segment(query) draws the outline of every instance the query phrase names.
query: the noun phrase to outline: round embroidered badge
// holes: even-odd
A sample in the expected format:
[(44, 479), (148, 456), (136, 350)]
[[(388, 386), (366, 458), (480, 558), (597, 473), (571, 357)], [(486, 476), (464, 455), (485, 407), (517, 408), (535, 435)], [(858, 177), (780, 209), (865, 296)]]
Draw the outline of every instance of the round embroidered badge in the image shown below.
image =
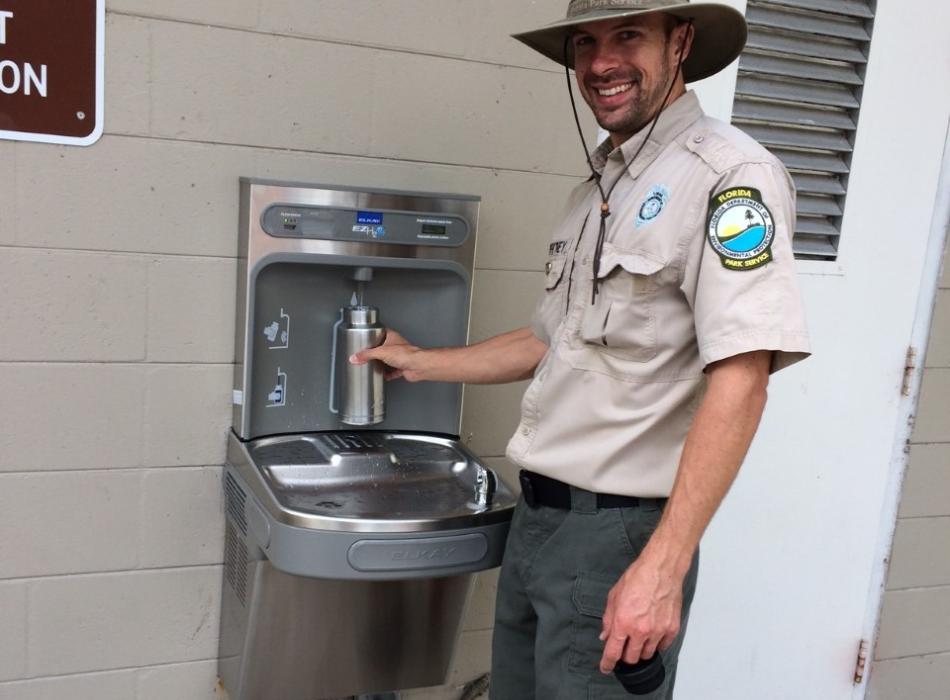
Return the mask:
[(670, 197), (669, 189), (661, 185), (658, 185), (653, 187), (640, 207), (636, 220), (636, 227), (640, 228), (659, 216)]
[(772, 214), (762, 200), (761, 193), (754, 188), (740, 187), (721, 192), (711, 198), (709, 207), (708, 240), (720, 258), (724, 267), (736, 270), (748, 270), (763, 266), (772, 260), (771, 246), (775, 235), (775, 228)]

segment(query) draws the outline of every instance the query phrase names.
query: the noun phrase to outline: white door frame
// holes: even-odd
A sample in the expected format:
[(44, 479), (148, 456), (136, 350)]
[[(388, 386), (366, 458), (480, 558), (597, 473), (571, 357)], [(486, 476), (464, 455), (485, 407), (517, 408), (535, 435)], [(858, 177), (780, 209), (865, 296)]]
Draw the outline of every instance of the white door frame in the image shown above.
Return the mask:
[(908, 378), (908, 395), (901, 400), (885, 500), (879, 523), (877, 556), (870, 584), (865, 622), (865, 637), (869, 642), (865, 681), (855, 687), (852, 700), (864, 700), (869, 686), (869, 679), (877, 641), (886, 583), (897, 520), (909, 458), (908, 444), (911, 438), (924, 373), (925, 355), (929, 341), (944, 252), (950, 235), (950, 124), (948, 124), (943, 160), (930, 232), (915, 316), (909, 346), (916, 350), (916, 366)]

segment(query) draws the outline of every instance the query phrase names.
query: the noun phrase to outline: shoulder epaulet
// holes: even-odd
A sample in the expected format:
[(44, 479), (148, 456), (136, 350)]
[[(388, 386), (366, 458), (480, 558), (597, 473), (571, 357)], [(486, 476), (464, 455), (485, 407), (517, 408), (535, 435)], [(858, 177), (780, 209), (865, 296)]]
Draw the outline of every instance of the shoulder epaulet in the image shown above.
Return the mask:
[(700, 120), (687, 136), (686, 147), (710, 166), (718, 175), (740, 165), (755, 163), (775, 164), (776, 158), (770, 152), (749, 136), (733, 126), (708, 118)]

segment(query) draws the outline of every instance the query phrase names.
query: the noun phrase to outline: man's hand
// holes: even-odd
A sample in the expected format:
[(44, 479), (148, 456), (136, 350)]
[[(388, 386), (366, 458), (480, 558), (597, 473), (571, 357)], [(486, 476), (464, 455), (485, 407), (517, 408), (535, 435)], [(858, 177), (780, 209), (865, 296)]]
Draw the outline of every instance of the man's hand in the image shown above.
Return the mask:
[(460, 382), (472, 384), (497, 384), (530, 378), (547, 349), (547, 345), (534, 336), (530, 328), (521, 328), (469, 346), (425, 349), (411, 345), (401, 334), (388, 329), (384, 343), (377, 347), (359, 352), (348, 358), (351, 363), (359, 365), (374, 360), (382, 361), (388, 368), (386, 374), (387, 379), (403, 378), (411, 382), (423, 381)]
[(421, 351), (418, 347), (411, 345), (404, 337), (394, 330), (387, 329), (384, 343), (379, 346), (356, 353), (349, 358), (350, 364), (361, 365), (373, 360), (381, 361), (386, 367), (384, 376), (388, 380), (403, 378), (411, 382), (418, 381), (422, 378), (414, 363)]
[(641, 659), (651, 658), (658, 649), (664, 651), (671, 646), (680, 629), (684, 575), (660, 567), (646, 552), (632, 564), (609, 592), (604, 616), (601, 640), (606, 642), (600, 665), (602, 673), (610, 673), (619, 660), (634, 664)]

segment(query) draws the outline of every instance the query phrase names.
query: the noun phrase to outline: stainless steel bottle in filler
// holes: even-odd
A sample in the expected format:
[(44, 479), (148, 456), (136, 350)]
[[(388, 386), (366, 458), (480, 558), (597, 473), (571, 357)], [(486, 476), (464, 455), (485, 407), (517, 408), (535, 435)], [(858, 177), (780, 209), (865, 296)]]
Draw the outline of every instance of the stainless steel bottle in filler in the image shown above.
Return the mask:
[(370, 306), (358, 305), (341, 308), (341, 317), (334, 331), (336, 346), (336, 362), (332, 371), (339, 372), (338, 379), (343, 379), (339, 394), (342, 400), (340, 419), (345, 424), (359, 426), (374, 425), (382, 422), (385, 417), (383, 364), (376, 360), (360, 366), (349, 363), (349, 357), (355, 353), (380, 345), (385, 340), (385, 329), (379, 321), (378, 308)]

